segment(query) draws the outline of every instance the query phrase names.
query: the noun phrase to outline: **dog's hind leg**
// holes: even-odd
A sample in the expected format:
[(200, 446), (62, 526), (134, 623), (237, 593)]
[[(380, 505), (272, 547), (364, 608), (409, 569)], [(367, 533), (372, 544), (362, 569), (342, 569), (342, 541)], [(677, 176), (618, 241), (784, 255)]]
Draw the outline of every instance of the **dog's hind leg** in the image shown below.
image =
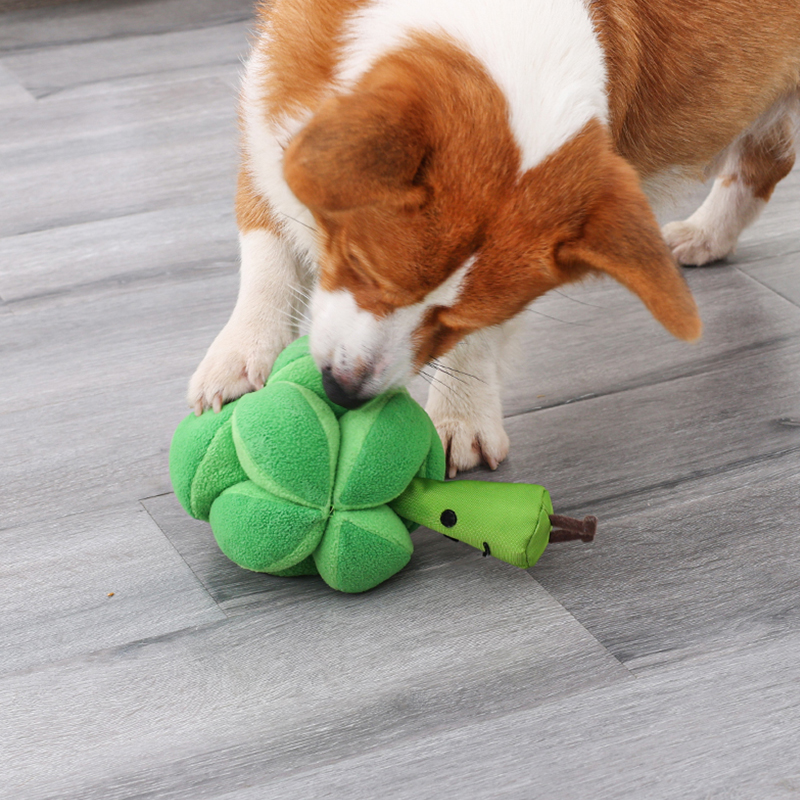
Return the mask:
[(734, 252), (739, 236), (744, 229), (755, 221), (765, 206), (778, 182), (788, 175), (795, 161), (795, 138), (799, 100), (800, 95), (796, 94), (775, 105), (729, 147), (720, 162), (721, 168), (708, 196), (698, 210), (685, 221), (669, 223), (661, 231), (679, 263), (687, 265), (701, 265), (720, 260)]

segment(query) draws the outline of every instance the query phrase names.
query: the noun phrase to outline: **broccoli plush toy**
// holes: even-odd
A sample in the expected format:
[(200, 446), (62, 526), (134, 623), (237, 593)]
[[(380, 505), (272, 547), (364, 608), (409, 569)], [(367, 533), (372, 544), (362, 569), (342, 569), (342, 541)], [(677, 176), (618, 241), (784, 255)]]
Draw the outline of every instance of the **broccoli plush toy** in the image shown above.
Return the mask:
[[(283, 576), (319, 574), (331, 587), (346, 592), (363, 592), (384, 581), (408, 564), (413, 548), (409, 532), (421, 524), (519, 567), (532, 566), (552, 539), (593, 538), (596, 521), (592, 516), (582, 521), (553, 516), (548, 492), (540, 486), (462, 481), (444, 483), (445, 459), (440, 439), (429, 417), (404, 388), (388, 392), (349, 412), (329, 401), (305, 337), (292, 344), (278, 357), (266, 386), (223, 407), (222, 412), (188, 416), (176, 430), (170, 450), (170, 474), (175, 492), (184, 509), (193, 517), (209, 521), (220, 549), (233, 561), (246, 569)], [(565, 529), (551, 533), (551, 521)]]

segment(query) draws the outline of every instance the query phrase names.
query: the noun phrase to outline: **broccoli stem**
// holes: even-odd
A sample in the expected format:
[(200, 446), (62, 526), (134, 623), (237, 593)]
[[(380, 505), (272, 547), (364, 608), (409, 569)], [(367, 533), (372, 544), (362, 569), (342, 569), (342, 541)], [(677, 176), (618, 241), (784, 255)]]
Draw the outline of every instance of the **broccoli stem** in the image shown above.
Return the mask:
[(551, 525), (549, 517), (553, 510), (549, 494), (545, 488), (537, 485), (475, 481), (458, 481), (446, 482), (422, 478), (414, 478), (404, 492), (388, 505), (399, 515), (454, 539), (458, 540), (517, 567), (526, 568), (532, 566), (539, 558), (548, 544)]

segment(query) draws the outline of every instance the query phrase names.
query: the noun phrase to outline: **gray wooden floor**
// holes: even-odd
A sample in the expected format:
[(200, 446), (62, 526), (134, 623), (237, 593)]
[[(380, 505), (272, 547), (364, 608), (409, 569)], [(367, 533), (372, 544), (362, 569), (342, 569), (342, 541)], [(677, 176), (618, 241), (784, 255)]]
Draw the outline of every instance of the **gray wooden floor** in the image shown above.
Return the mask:
[(702, 343), (691, 346), (670, 339), (629, 294), (607, 281), (547, 297), (529, 313), (506, 401), (513, 453), (492, 479), (544, 483), (563, 513), (597, 513), (602, 527), (594, 545), (553, 545), (534, 569), (522, 572), (421, 529), (411, 566), (364, 597), (335, 594), (313, 579), (283, 580), (242, 572), (217, 552), (207, 526), (185, 517), (170, 490), (166, 461), (171, 432), (186, 412), (183, 397), (188, 377), (230, 311), (237, 287), (236, 236), (232, 215), (236, 155), (235, 94), (251, 14), (247, 0), (93, 1), (0, 16), (0, 534), (5, 552), (0, 567), (0, 796), (11, 798), (341, 799), (404, 798), (576, 798), (797, 798), (800, 790), (800, 172), (790, 175), (729, 264), (689, 272), (707, 329)]

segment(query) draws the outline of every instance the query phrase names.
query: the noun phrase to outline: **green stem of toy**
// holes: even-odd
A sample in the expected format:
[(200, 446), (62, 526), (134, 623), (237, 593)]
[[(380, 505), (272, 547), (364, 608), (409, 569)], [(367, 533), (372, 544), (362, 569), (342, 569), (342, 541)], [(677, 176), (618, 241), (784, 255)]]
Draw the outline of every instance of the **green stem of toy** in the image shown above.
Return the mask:
[(389, 505), (401, 516), (465, 543), (512, 565), (524, 568), (531, 566), (537, 561), (548, 544), (551, 525), (549, 517), (553, 510), (548, 490), (536, 485), (472, 481), (443, 482), (431, 479), (414, 478), (405, 491)]

